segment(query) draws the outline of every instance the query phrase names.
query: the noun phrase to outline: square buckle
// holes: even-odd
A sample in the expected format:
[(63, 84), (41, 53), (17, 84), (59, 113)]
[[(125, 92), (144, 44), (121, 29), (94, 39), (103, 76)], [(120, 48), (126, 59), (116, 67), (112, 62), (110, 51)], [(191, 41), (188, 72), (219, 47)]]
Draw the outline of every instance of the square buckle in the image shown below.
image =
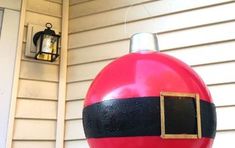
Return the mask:
[[(187, 93), (165, 92), (161, 92), (160, 95), (160, 103), (161, 125), (161, 137), (165, 139), (199, 139), (202, 137), (201, 120), (200, 101), (199, 94), (195, 93)], [(188, 123), (186, 122), (185, 123), (186, 126), (179, 120), (182, 119), (186, 121), (193, 121)], [(196, 127), (198, 129), (195, 129), (195, 125)], [(189, 119), (184, 119), (184, 118), (188, 118)], [(187, 124), (191, 124), (192, 125), (187, 125)]]

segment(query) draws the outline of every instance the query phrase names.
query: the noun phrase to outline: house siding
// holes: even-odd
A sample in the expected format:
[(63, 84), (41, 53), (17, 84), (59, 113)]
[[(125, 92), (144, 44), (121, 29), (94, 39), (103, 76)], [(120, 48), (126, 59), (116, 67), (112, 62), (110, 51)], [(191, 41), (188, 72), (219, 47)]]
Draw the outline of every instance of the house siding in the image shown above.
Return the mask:
[(20, 61), (20, 69), (18, 91), (14, 119), (14, 126), (12, 142), (12, 148), (54, 148), (56, 140), (57, 113), (58, 97), (59, 71), (59, 61), (52, 63), (47, 62), (37, 61), (33, 59), (25, 57), (24, 53), (25, 51), (27, 40), (27, 30), (28, 24), (31, 24), (43, 26), (48, 22), (52, 23), (54, 29), (61, 31), (61, 20), (62, 6), (61, 0), (27, 0), (26, 9), (23, 39), (22, 46), (22, 57)]
[[(160, 51), (173, 56), (183, 61), (191, 66), (202, 78), (208, 86), (216, 105), (218, 118), (217, 136), (213, 148), (227, 147), (235, 145), (234, 137), (235, 133), (235, 119), (231, 118), (235, 111), (235, 97), (232, 92), (235, 88), (235, 70), (234, 72), (235, 62), (234, 50), (235, 44), (235, 16), (233, 12), (235, 7), (235, 2), (231, 0), (198, 0), (200, 1), (188, 0), (183, 3), (179, 0), (165, 0), (161, 1), (155, 0), (142, 0), (132, 1), (132, 5), (129, 1), (121, 1), (100, 0), (98, 1), (89, 1), (70, 4), (69, 34), (68, 69), (67, 81), (66, 120), (65, 143), (65, 148), (88, 147), (83, 131), (82, 124), (82, 106), (85, 95), (92, 81), (102, 68), (117, 58), (128, 53), (129, 45), (129, 39), (132, 34), (139, 32), (152, 32), (158, 35)], [(124, 24), (125, 17), (127, 21), (126, 26)]]
[(6, 140), (8, 129), (8, 125), (10, 113), (12, 87), (13, 83), (12, 82), (14, 75), (14, 65), (17, 48), (17, 34), (19, 26), (20, 12), (20, 7), (21, 1), (19, 0), (1, 0), (0, 5), (1, 12), (0, 17), (0, 54), (0, 107), (0, 148), (5, 148), (6, 146)]

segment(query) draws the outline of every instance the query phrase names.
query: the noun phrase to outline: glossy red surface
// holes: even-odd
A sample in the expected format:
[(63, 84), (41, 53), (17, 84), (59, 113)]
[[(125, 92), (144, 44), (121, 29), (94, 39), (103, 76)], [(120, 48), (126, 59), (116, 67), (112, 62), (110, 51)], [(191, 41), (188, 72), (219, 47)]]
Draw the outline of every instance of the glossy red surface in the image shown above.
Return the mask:
[(161, 91), (179, 92), (190, 93), (199, 93), (201, 99), (210, 102), (212, 102), (210, 94), (205, 84), (195, 72), (188, 66), (182, 62), (170, 56), (157, 52), (147, 52), (143, 53), (135, 53), (129, 54), (116, 60), (104, 68), (99, 74), (93, 82), (87, 94), (85, 102), (85, 106), (87, 106), (104, 100), (115, 99), (139, 97), (154, 96), (159, 96)]
[[(116, 60), (104, 68), (99, 74), (93, 82), (87, 94), (84, 105), (86, 107), (95, 103), (101, 102), (105, 100), (114, 99), (119, 99), (154, 96), (160, 96), (160, 92), (165, 91), (170, 92), (193, 93), (199, 93), (200, 99), (208, 102), (212, 102), (211, 96), (206, 86), (199, 76), (188, 66), (175, 58), (158, 52), (143, 52), (141, 53), (135, 53), (129, 54)], [(206, 138), (198, 139), (162, 139), (161, 137), (153, 136), (144, 136), (142, 137), (137, 137), (95, 138), (87, 139), (91, 148), (211, 148), (212, 146), (213, 139)]]
[(147, 137), (130, 137), (110, 138), (90, 139), (88, 139), (88, 142), (90, 146), (90, 148), (211, 148), (212, 146), (213, 140), (208, 138), (203, 138), (199, 140), (194, 140), (190, 139), (186, 140), (177, 140), (173, 139), (163, 140), (159, 137), (155, 136), (149, 136), (151, 137), (145, 136)]

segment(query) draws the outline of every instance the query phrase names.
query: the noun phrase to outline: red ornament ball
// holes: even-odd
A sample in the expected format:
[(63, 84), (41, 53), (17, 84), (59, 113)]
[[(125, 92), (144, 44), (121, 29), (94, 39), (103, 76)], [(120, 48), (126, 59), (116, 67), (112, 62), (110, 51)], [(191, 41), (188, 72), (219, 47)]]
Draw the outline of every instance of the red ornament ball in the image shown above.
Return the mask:
[[(157, 52), (144, 51), (146, 52), (132, 53), (122, 57), (114, 61), (104, 68), (95, 79), (90, 87), (86, 97), (83, 113), (83, 122), (86, 137), (91, 148), (179, 148), (211, 148), (215, 136), (216, 124), (216, 119), (215, 108), (210, 94), (205, 84), (195, 72), (187, 65), (173, 57)], [(170, 92), (174, 95), (170, 96), (161, 96)], [(196, 94), (194, 98), (192, 94)], [(181, 98), (179, 94), (182, 94)], [(164, 104), (161, 104), (162, 100)]]

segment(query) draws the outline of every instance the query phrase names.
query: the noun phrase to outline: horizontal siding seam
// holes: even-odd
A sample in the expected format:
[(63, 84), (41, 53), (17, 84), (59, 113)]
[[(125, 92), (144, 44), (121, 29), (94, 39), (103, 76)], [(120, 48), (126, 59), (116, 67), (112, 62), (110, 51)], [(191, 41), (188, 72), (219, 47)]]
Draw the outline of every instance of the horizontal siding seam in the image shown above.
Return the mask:
[(57, 102), (58, 101), (57, 98), (53, 99), (45, 98), (36, 98), (22, 97), (17, 97), (17, 99), (31, 100), (40, 101), (50, 101)]
[(82, 101), (86, 98), (79, 98), (75, 99), (66, 99), (66, 103), (79, 101)]
[(189, 65), (194, 68), (199, 67), (205, 66), (216, 65), (222, 64), (233, 63), (235, 62), (235, 59), (233, 60), (220, 61), (214, 62), (210, 62), (201, 64)]
[[(111, 27), (113, 27), (121, 25), (126, 25), (124, 21), (123, 22), (110, 25), (108, 25), (100, 27), (96, 27), (89, 29), (85, 29), (80, 31), (70, 32), (69, 35), (77, 34), (86, 32), (93, 31), (106, 28)], [(137, 21), (128, 21), (128, 23), (130, 23), (146, 20), (151, 19), (151, 17), (148, 17), (150, 18), (135, 20)]]
[(68, 82), (67, 80), (67, 84), (79, 83), (84, 82), (93, 81), (93, 79), (87, 79), (83, 80), (73, 81), (71, 81)]
[(226, 105), (216, 106), (216, 108), (232, 108), (230, 107), (235, 108), (235, 104), (229, 104), (231, 105)]
[(95, 46), (107, 44), (114, 43), (118, 42), (125, 41), (129, 40), (129, 38), (125, 38), (123, 39), (122, 39), (110, 41), (99, 43), (87, 45), (82, 46), (72, 47), (68, 48), (68, 50), (75, 50), (79, 48), (85, 48)]
[(50, 0), (45, 0), (45, 1), (58, 4), (62, 5), (62, 2), (58, 2)]
[(71, 20), (83, 17), (90, 16), (96, 14), (98, 14), (108, 12), (115, 10), (117, 10), (121, 9), (135, 6), (139, 5), (143, 5), (144, 4), (153, 2), (157, 1), (161, 1), (159, 0), (151, 0), (149, 1), (143, 2), (131, 5), (125, 6), (120, 7), (106, 10), (97, 12), (91, 13), (85, 15), (81, 15), (76, 17), (70, 17), (69, 20)]
[(79, 139), (66, 139), (63, 141), (67, 142), (78, 141), (82, 141), (86, 140), (86, 138), (83, 138)]
[(31, 10), (32, 9), (27, 9), (27, 12), (29, 12), (41, 15), (45, 15), (51, 17), (53, 17), (61, 19), (62, 18), (61, 14), (60, 16), (50, 14), (37, 11)]
[(34, 59), (35, 58), (22, 57), (21, 60), (24, 61), (29, 62), (42, 64), (49, 65), (55, 65), (59, 66), (59, 63), (58, 62), (54, 63), (50, 62), (42, 61)]
[(83, 3), (87, 3), (95, 0), (87, 0), (83, 1), (79, 2), (79, 1), (72, 4), (69, 4), (70, 8), (72, 6), (78, 5)]
[(2, 8), (5, 9), (13, 11), (20, 12), (20, 10), (19, 9), (15, 9), (7, 7)]
[(207, 84), (208, 88), (210, 86), (215, 86), (226, 85), (235, 84), (235, 80), (234, 82), (225, 82), (212, 84)]
[(99, 60), (94, 61), (84, 62), (73, 64), (68, 64), (67, 67), (71, 67), (70, 68), (74, 66), (77, 66), (86, 64), (90, 64), (98, 62), (102, 62), (107, 61), (114, 60), (120, 57), (115, 57), (117, 58), (107, 58)]
[(235, 132), (235, 129), (225, 129), (223, 130), (217, 130), (217, 132)]
[(31, 78), (27, 78), (20, 76), (19, 79), (21, 80), (34, 81), (41, 82), (54, 83), (58, 84), (60, 82), (58, 80), (54, 81), (56, 80), (47, 80), (37, 79)]
[[(110, 41), (99, 43), (92, 44), (88, 45), (81, 46), (73, 47), (68, 48), (68, 50), (74, 50), (82, 48), (92, 47), (95, 46), (108, 44), (113, 43), (117, 43), (118, 42), (130, 40), (130, 38), (123, 38), (125, 39), (121, 39)], [(157, 33), (152, 33), (155, 34)]]
[(66, 122), (73, 121), (81, 121), (83, 119), (81, 118), (66, 118), (65, 120)]
[(18, 120), (35, 120), (48, 121), (57, 121), (57, 118), (44, 118), (30, 117), (23, 117), (15, 116), (15, 119)]
[(122, 25), (127, 25), (131, 23), (138, 22), (146, 20), (153, 19), (161, 17), (168, 16), (172, 15), (177, 14), (188, 12), (194, 11), (195, 10), (199, 10), (213, 7), (217, 6), (226, 5), (232, 3), (234, 3), (234, 1), (229, 1), (231, 2), (225, 2), (211, 5), (198, 7), (190, 9), (181, 10), (177, 11), (164, 14), (152, 16), (149, 16), (144, 18), (133, 20), (132, 20), (125, 22), (124, 21), (119, 23), (109, 25), (99, 26), (101, 27), (96, 27), (88, 29), (85, 29), (80, 31), (70, 32), (69, 35), (81, 33), (95, 30), (102, 29), (106, 28), (111, 27)]
[(35, 59), (31, 58), (33, 59), (30, 58), (29, 60), (25, 59), (22, 59), (22, 61), (30, 63), (35, 63), (41, 65), (49, 65), (59, 67), (59, 64), (52, 64), (52, 62), (49, 62), (51, 63), (44, 61), (46, 62), (42, 61), (39, 61)]
[(84, 138), (80, 137), (82, 138), (65, 138), (65, 141), (79, 141), (86, 140), (85, 136)]
[(32, 142), (35, 141), (36, 142), (37, 141), (41, 141), (46, 142), (47, 141), (51, 141), (55, 142), (57, 140), (55, 138), (51, 139), (23, 139), (13, 138), (12, 140), (14, 141), (12, 142), (17, 141), (27, 141), (25, 142), (32, 141)]
[(201, 28), (211, 26), (223, 24), (234, 22), (235, 22), (235, 18), (233, 19), (222, 21), (216, 22), (204, 24), (194, 26), (184, 27), (186, 28), (173, 29), (168, 31), (164, 31), (156, 33), (156, 34), (160, 35), (174, 32), (178, 32), (187, 30)]
[(36, 101), (49, 102), (57, 102), (57, 100), (45, 99), (41, 99), (29, 98), (25, 98), (17, 97), (18, 100), (25, 100)]
[(235, 37), (234, 39), (223, 40), (210, 42), (206, 43), (197, 44), (193, 45), (186, 46), (177, 48), (171, 48), (162, 50), (160, 49), (161, 52), (173, 51), (178, 50), (183, 50), (189, 48), (197, 47), (211, 45), (225, 43), (230, 42), (234, 42), (235, 41)]

